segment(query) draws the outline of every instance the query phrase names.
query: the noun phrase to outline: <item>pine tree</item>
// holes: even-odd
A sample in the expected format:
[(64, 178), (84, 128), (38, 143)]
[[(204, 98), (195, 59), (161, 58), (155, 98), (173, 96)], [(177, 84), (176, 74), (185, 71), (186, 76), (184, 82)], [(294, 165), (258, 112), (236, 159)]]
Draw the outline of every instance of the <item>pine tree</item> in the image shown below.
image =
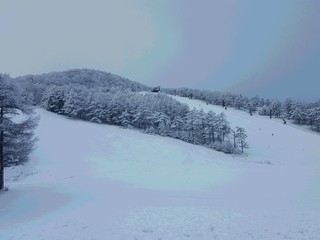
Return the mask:
[(63, 114), (63, 113), (62, 109), (65, 103), (66, 86), (51, 86), (47, 88), (43, 95), (42, 102), (42, 106), (47, 110), (56, 113)]
[(125, 111), (120, 115), (119, 119), (121, 126), (128, 127), (132, 125), (132, 121), (133, 117), (131, 113), (130, 114), (127, 110)]
[(281, 113), (282, 107), (281, 102), (278, 100), (274, 100), (271, 105), (272, 113), (275, 117), (279, 118), (281, 117)]
[(297, 125), (298, 124), (303, 124), (304, 118), (305, 120), (305, 115), (303, 111), (301, 106), (297, 106), (292, 110), (291, 115), (291, 117)]
[(187, 137), (186, 141), (188, 142), (195, 143), (195, 130), (196, 132), (195, 124), (197, 111), (194, 109), (193, 109), (187, 113), (186, 117), (186, 121), (184, 127), (184, 131), (185, 129)]
[(239, 144), (241, 148), (242, 153), (244, 152), (244, 148), (248, 148), (249, 146), (247, 142), (246, 141), (247, 135), (245, 129), (241, 127), (236, 127), (236, 131), (234, 132), (236, 132), (235, 136), (238, 141)]
[(33, 130), (37, 124), (37, 118), (35, 117), (33, 112), (27, 104), (25, 96), (19, 88), (14, 84), (9, 76), (0, 74), (0, 190), (4, 189), (4, 167), (8, 167), (14, 165), (18, 165), (23, 163), (27, 160), (30, 153), (33, 149), (36, 140), (33, 136)]
[(214, 112), (210, 110), (207, 115), (207, 119), (209, 135), (208, 137), (209, 139), (209, 144), (214, 143), (216, 139), (216, 135), (218, 122), (217, 120), (217, 116)]
[(174, 117), (171, 121), (170, 128), (170, 135), (171, 137), (181, 139), (182, 135), (181, 137), (181, 130), (183, 126), (184, 122), (183, 118), (179, 116)]
[(282, 103), (282, 107), (284, 114), (284, 115), (286, 118), (290, 118), (291, 113), (293, 109), (293, 100), (289, 98), (287, 99)]
[(308, 124), (311, 125), (311, 129), (315, 131), (320, 131), (320, 107), (314, 107), (310, 109), (309, 108), (307, 116), (308, 118)]

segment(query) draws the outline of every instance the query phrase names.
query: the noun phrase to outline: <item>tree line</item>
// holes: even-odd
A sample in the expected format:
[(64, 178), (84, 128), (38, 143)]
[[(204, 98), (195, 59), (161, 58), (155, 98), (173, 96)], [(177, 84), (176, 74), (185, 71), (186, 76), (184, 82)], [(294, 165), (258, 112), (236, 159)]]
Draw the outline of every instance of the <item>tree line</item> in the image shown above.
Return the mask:
[(223, 113), (217, 114), (211, 111), (207, 113), (194, 109), (190, 110), (188, 106), (177, 101), (165, 94), (157, 94), (133, 92), (130, 90), (121, 90), (114, 88), (90, 88), (80, 85), (72, 85), (56, 86), (52, 85), (47, 88), (43, 95), (41, 106), (47, 110), (73, 118), (99, 123), (103, 123), (120, 126), (127, 128), (139, 129), (147, 133), (176, 138), (191, 143), (204, 146), (227, 153), (241, 153), (247, 146), (245, 130), (239, 127), (235, 129), (231, 128)]
[(302, 125), (307, 125), (311, 130), (320, 132), (320, 98), (318, 101), (311, 103), (306, 103), (289, 99), (289, 98), (283, 101), (266, 99), (258, 96), (249, 98), (240, 94), (231, 93), (227, 93), (216, 91), (201, 90), (185, 88), (169, 88), (161, 90), (168, 94), (197, 99), (206, 102), (207, 104), (220, 105), (224, 107), (232, 107), (236, 109), (246, 111), (250, 114), (256, 114), (268, 116), (271, 118), (283, 118), (291, 121), (295, 124)]

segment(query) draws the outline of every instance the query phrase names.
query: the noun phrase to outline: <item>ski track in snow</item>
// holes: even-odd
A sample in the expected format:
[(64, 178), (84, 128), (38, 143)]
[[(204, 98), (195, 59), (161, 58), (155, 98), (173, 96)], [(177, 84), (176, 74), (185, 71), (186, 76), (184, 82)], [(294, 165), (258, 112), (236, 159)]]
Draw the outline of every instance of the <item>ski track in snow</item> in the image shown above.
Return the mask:
[(258, 116), (251, 116), (247, 113), (206, 104), (200, 101), (175, 96), (178, 100), (198, 109), (203, 108), (205, 112), (211, 109), (217, 113), (224, 112), (233, 126), (240, 126), (246, 129), (250, 147), (247, 151), (248, 157), (226, 155), (212, 150), (173, 139), (149, 135), (132, 130), (127, 130), (112, 126), (94, 124), (70, 119), (40, 110), (41, 119), (37, 131), (40, 141), (27, 166), (8, 169), (6, 176), (10, 191), (0, 195), (0, 240), (19, 239), (33, 240), (42, 239), (130, 239), (134, 240), (147, 239), (163, 240), (168, 239), (239, 239), (243, 240), (250, 239), (309, 239), (320, 240), (320, 136), (288, 125), (283, 125), (279, 120)]

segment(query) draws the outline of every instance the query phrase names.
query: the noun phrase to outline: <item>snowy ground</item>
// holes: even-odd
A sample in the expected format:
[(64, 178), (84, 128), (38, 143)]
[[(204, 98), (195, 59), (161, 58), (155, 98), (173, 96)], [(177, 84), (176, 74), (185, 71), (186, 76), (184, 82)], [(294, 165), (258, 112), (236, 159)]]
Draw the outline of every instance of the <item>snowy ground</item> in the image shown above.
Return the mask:
[(0, 195), (0, 240), (19, 239), (33, 240), (42, 239), (97, 239), (124, 240), (153, 239), (157, 240), (174, 239), (262, 239), (320, 239), (320, 136), (288, 125), (283, 125), (281, 121), (256, 116), (230, 109), (226, 110), (216, 106), (209, 106), (201, 102), (177, 97), (177, 99), (197, 108), (203, 107), (205, 111), (212, 109), (217, 112), (224, 111), (232, 125), (245, 127), (249, 137), (248, 157), (238, 157), (222, 154), (203, 147), (192, 145), (173, 139), (143, 134), (136, 131), (72, 120), (40, 110), (41, 119), (37, 132), (40, 139), (38, 147), (27, 167), (7, 170), (7, 181), (10, 191)]

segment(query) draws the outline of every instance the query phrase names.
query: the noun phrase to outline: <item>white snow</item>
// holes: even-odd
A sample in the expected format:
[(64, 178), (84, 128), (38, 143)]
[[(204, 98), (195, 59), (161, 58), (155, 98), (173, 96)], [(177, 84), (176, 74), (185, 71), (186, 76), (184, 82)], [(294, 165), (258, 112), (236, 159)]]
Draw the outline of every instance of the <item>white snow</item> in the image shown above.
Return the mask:
[(173, 139), (144, 134), (137, 131), (73, 120), (38, 109), (41, 118), (37, 132), (40, 140), (30, 162), (23, 167), (5, 170), (9, 192), (0, 194), (0, 240), (19, 239), (33, 240), (42, 239), (163, 239), (275, 239), (320, 239), (320, 136), (288, 125), (283, 125), (281, 121), (249, 114), (231, 109), (225, 110), (221, 107), (208, 105), (199, 101), (176, 97), (180, 101), (185, 102), (192, 107), (202, 108), (206, 111), (211, 109), (218, 113), (223, 111), (233, 126), (241, 126), (246, 129), (250, 147), (247, 151), (248, 157), (228, 155)]

